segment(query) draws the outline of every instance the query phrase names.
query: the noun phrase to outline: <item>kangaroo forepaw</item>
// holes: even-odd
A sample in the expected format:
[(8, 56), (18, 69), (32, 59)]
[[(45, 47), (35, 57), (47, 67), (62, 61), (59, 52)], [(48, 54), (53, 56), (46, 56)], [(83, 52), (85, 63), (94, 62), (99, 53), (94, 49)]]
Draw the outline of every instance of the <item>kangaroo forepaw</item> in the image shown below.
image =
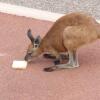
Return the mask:
[(55, 59), (56, 57), (50, 54), (44, 54), (43, 57), (46, 58), (51, 59)]
[(54, 63), (56, 65), (60, 64), (60, 60), (58, 59), (59, 60), (55, 60)]
[(62, 60), (66, 60), (67, 59), (68, 60), (69, 59), (69, 55), (61, 54), (61, 56)]

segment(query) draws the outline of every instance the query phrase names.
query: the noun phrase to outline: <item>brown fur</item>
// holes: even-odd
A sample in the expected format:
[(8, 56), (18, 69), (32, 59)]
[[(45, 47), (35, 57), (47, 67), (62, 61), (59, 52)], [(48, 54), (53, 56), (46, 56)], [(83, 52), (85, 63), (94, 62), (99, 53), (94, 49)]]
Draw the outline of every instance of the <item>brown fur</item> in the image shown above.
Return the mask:
[[(59, 53), (62, 52), (67, 52), (67, 50), (73, 51), (75, 50), (84, 44), (89, 43), (99, 38), (100, 38), (100, 27), (98, 23), (90, 16), (86, 14), (80, 13), (70, 13), (72, 14), (67, 14), (56, 21), (49, 31), (47, 33), (43, 39), (42, 40), (40, 44), (40, 47), (35, 51), (37, 52), (33, 53), (33, 56), (37, 56), (44, 52), (49, 52), (57, 57), (59, 57)], [(32, 43), (30, 47), (31, 50), (32, 47)]]
[(45, 36), (42, 40), (42, 41), (40, 45), (39, 51), (43, 52), (48, 51), (52, 53), (57, 56), (58, 53), (61, 52), (66, 52), (68, 48), (70, 50), (75, 50), (82, 45), (93, 41), (97, 39), (99, 35), (98, 36), (99, 32), (98, 34), (99, 27), (98, 23), (91, 17), (86, 14), (78, 13), (70, 13), (72, 14), (68, 14), (62, 17), (56, 21), (52, 27)]

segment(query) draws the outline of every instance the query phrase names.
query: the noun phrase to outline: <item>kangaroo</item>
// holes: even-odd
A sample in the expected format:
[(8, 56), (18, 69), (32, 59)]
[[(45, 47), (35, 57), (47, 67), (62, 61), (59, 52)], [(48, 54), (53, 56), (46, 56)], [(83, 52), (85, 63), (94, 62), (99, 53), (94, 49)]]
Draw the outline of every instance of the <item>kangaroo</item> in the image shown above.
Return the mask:
[(77, 51), (78, 48), (85, 44), (90, 43), (100, 38), (100, 27), (99, 23), (97, 23), (95, 19), (87, 14), (82, 13), (78, 12), (74, 13), (67, 14), (64, 16), (58, 19), (53, 25), (47, 33), (43, 38), (44, 39), (39, 38), (41, 37), (39, 36), (36, 38), (33, 37), (31, 31), (32, 30), (28, 30), (27, 34), (30, 40), (31, 40), (31, 44), (28, 47), (27, 53), (25, 57), (26, 60), (32, 59), (32, 58), (36, 57), (45, 52), (50, 52), (50, 54), (54, 55), (57, 59), (61, 59), (60, 54), (62, 52), (68, 53), (69, 57), (69, 59), (68, 63), (64, 64), (59, 64), (46, 68), (43, 69), (48, 72), (50, 72), (59, 69), (70, 68), (74, 68), (79, 67), (79, 65)]

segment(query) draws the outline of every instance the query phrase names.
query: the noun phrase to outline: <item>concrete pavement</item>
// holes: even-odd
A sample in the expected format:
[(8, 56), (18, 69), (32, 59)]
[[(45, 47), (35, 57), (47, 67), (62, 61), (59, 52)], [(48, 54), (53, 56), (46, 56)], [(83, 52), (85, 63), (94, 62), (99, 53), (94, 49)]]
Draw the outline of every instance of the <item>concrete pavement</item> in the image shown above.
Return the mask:
[(61, 13), (65, 13), (77, 11), (82, 11), (87, 12), (91, 14), (95, 17), (99, 19), (100, 19), (100, 0), (0, 0), (2, 2), (8, 3), (12, 4), (25, 6), (28, 7), (40, 9), (49, 11), (54, 12)]
[(27, 48), (27, 47), (30, 42), (26, 34), (27, 31), (30, 27), (32, 30), (32, 34), (35, 35), (39, 34), (42, 36), (44, 36), (48, 30), (49, 30), (53, 23), (46, 21), (37, 20), (29, 18), (15, 16), (6, 14), (0, 13), (0, 54), (4, 55), (0, 57), (0, 100), (100, 100), (100, 42), (99, 40), (95, 42), (88, 45), (86, 45), (82, 47), (78, 50), (78, 54), (79, 58), (80, 66), (79, 68), (72, 69), (68, 69), (51, 72), (44, 72), (43, 69), (44, 68), (48, 67), (53, 65), (53, 64), (52, 60), (42, 58), (34, 59), (34, 61), (28, 65), (27, 69), (23, 70), (16, 70), (11, 67), (13, 60), (18, 59), (22, 59), (25, 55)]

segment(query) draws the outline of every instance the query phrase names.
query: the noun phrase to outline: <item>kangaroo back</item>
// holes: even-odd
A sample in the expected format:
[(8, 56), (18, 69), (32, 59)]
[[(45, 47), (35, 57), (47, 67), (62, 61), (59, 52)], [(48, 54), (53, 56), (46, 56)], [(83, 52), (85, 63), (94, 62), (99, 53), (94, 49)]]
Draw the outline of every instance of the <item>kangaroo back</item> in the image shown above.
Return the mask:
[(80, 13), (70, 13), (72, 14), (68, 14), (64, 16), (57, 20), (51, 28), (47, 33), (43, 39), (41, 43), (41, 47), (43, 45), (45, 47), (44, 45), (47, 45), (52, 46), (52, 47), (60, 52), (65, 52), (66, 50), (65, 46), (64, 48), (63, 39), (63, 33), (65, 28), (69, 26), (77, 26), (84, 25), (88, 26), (90, 24), (94, 21), (94, 19), (86, 14)]

